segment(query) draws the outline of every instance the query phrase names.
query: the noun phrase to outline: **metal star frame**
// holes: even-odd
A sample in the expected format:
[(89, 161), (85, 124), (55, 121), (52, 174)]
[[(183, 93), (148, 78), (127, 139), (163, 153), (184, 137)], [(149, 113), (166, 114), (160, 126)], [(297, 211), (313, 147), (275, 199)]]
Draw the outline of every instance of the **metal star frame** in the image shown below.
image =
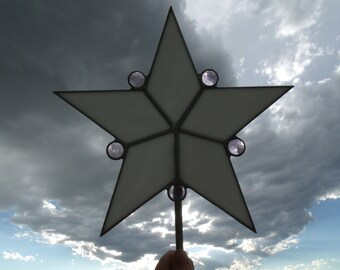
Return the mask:
[(256, 230), (248, 209), (230, 160), (230, 156), (242, 154), (245, 147), (244, 143), (236, 137), (237, 133), (294, 86), (228, 87), (217, 87), (218, 75), (214, 70), (208, 69), (199, 74), (197, 73), (172, 9), (170, 8), (149, 76), (136, 71), (129, 74), (129, 83), (132, 89), (103, 91), (70, 91), (56, 92), (56, 94), (115, 137), (115, 141), (109, 144), (107, 150), (110, 157), (114, 159), (122, 158), (123, 162), (101, 233), (102, 236), (140, 207), (166, 188), (169, 196), (175, 203), (176, 223), (176, 249), (183, 249), (181, 201), (185, 196), (188, 187), (230, 215), (252, 231)]

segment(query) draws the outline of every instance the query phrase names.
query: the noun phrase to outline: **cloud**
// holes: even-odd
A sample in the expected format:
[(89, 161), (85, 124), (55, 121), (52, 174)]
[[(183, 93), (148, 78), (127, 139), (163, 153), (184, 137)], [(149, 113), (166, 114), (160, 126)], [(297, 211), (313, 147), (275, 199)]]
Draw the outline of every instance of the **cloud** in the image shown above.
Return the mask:
[(260, 264), (259, 265), (260, 257), (253, 259), (247, 259), (247, 258), (239, 260), (234, 260), (231, 265), (229, 269), (230, 270), (253, 270), (257, 268)]
[(340, 65), (337, 65), (334, 69), (334, 73), (338, 75), (340, 75)]
[(320, 258), (322, 259), (317, 259), (312, 261), (308, 263), (302, 263), (284, 266), (283, 269), (284, 270), (303, 270), (307, 269), (314, 270), (325, 269), (326, 266), (329, 269), (331, 269), (334, 262), (335, 264), (336, 260), (334, 259), (324, 259)]
[(340, 190), (333, 190), (328, 193), (324, 194), (318, 198), (318, 201), (325, 201), (330, 199), (334, 200), (336, 199), (340, 199)]
[[(331, 30), (334, 23), (331, 19), (327, 20), (322, 16), (327, 10), (323, 0), (307, 1), (268, 1), (264, 0), (256, 1), (242, 0), (244, 1), (218, 1), (213, 6), (204, 1), (187, 2), (185, 13), (189, 16), (194, 23), (195, 29), (202, 37), (207, 36), (210, 40), (214, 40), (213, 44), (217, 44), (230, 54), (229, 60), (237, 74), (233, 77), (243, 84), (265, 83), (274, 84), (291, 83), (298, 84), (305, 76), (307, 68), (314, 68), (315, 77), (319, 77), (321, 73), (316, 71), (315, 63), (324, 66), (328, 66), (330, 62), (334, 62), (331, 57), (323, 62), (320, 61), (322, 55), (327, 54), (334, 55), (335, 49), (333, 45), (337, 33)], [(239, 64), (244, 59), (244, 66)], [(264, 75), (264, 82), (259, 74)]]
[(94, 244), (94, 243), (82, 241), (70, 241), (68, 240), (64, 242), (66, 246), (68, 246), (72, 248), (73, 253), (71, 254), (76, 255), (95, 261), (95, 260), (99, 261), (103, 265), (110, 264), (116, 262), (117, 260), (116, 258), (122, 255), (122, 254), (123, 253), (112, 250), (108, 250), (107, 248), (103, 247), (99, 247)]
[(255, 244), (253, 239), (244, 239), (240, 245), (237, 247), (240, 248), (243, 252), (247, 253), (255, 250), (256, 249)]
[[(290, 1), (277, 1), (271, 2), (271, 4), (266, 6), (265, 12), (272, 15), (275, 19), (276, 22), (279, 21), (276, 32), (277, 37), (285, 37), (297, 35), (301, 34), (305, 30), (318, 23), (318, 20), (322, 12), (323, 0), (315, 0), (311, 1), (305, 0), (297, 2), (292, 0)], [(264, 2), (269, 2), (267, 1), (261, 1)]]
[(268, 84), (274, 84), (297, 83), (300, 81), (300, 76), (305, 72), (307, 67), (318, 57), (322, 56), (324, 54), (323, 49), (308, 40), (308, 37), (304, 36), (300, 36), (299, 38), (287, 46), (287, 48), (284, 48), (282, 52), (277, 55), (264, 59), (260, 61), (260, 68), (255, 72), (266, 76), (268, 79)]
[(10, 252), (4, 251), (3, 253), (3, 257), (4, 259), (17, 260), (28, 262), (33, 261), (37, 260), (36, 259), (34, 256), (30, 255), (24, 256), (17, 252)]
[(262, 246), (261, 251), (269, 255), (273, 255), (283, 251), (289, 249), (293, 246), (297, 246), (295, 245), (299, 243), (296, 234), (285, 239), (270, 246), (271, 245), (266, 245), (265, 241)]
[(282, 46), (282, 52), (275, 51), (272, 55), (261, 60), (259, 64), (261, 66), (255, 72), (267, 76), (269, 84), (299, 83), (301, 75), (305, 73), (307, 67), (317, 58), (325, 54), (325, 49), (311, 41), (311, 28), (319, 23), (320, 15), (322, 11), (323, 0), (317, 0), (312, 3), (309, 1), (295, 1), (273, 2), (264, 9), (264, 13), (267, 13), (269, 18), (269, 24), (276, 24), (276, 38), (285, 40), (285, 46)]
[[(7, 22), (0, 25), (4, 38), (0, 40), (1, 78), (2, 85), (0, 115), (1, 128), (0, 137), (0, 209), (12, 209), (15, 213), (11, 221), (23, 228), (17, 235), (52, 245), (61, 244), (71, 247), (74, 254), (101, 262), (108, 269), (142, 269), (155, 263), (161, 254), (174, 246), (174, 227), (173, 206), (165, 193), (161, 193), (102, 238), (99, 235), (121, 163), (109, 160), (105, 155), (105, 147), (112, 137), (53, 95), (53, 90), (100, 89), (127, 88), (126, 76), (134, 69), (148, 73), (162, 29), (168, 7), (166, 3), (124, 1), (118, 5), (109, 0), (92, 5), (63, 1), (58, 4), (39, 1), (34, 6), (23, 1), (15, 5), (8, 1), (0, 11), (0, 17)], [(255, 235), (221, 211), (190, 190), (183, 204), (185, 244), (195, 260), (198, 269), (256, 269), (262, 257), (274, 255), (297, 244), (299, 234), (312, 218), (308, 211), (315, 200), (338, 197), (340, 153), (333, 143), (339, 141), (340, 128), (337, 124), (339, 113), (339, 67), (332, 65), (332, 73), (318, 80), (302, 80), (303, 76), (316, 60), (324, 58), (322, 47), (308, 36), (306, 31), (318, 25), (323, 1), (315, 1), (313, 5), (304, 1), (300, 4), (262, 1), (252, 5), (249, 1), (234, 2), (235, 9), (217, 13), (216, 20), (206, 11), (206, 28), (196, 27), (197, 21), (187, 17), (183, 11), (191, 9), (188, 2), (174, 8), (198, 72), (206, 68), (214, 68), (220, 73), (220, 85), (236, 85), (236, 77), (229, 48), (242, 51), (234, 57), (239, 66), (247, 67), (240, 77), (249, 76), (249, 71), (259, 63), (256, 58), (263, 59), (257, 67), (266, 80), (273, 82), (290, 82), (300, 78), (301, 83), (239, 134), (248, 146), (244, 156), (232, 160), (246, 200), (258, 231)], [(291, 42), (282, 49), (271, 50), (272, 54), (265, 57), (270, 48), (282, 48), (281, 42)], [(267, 38), (256, 44), (259, 32), (264, 33)], [(221, 2), (215, 7), (224, 10), (230, 6)], [(241, 50), (247, 47), (247, 55)]]
[[(318, 20), (323, 11), (323, 0), (313, 0), (311, 1), (305, 0), (297, 2), (293, 0), (282, 1), (274, 1), (262, 0), (254, 2), (250, 0), (235, 1), (217, 1), (215, 5), (210, 5), (203, 0), (199, 0), (194, 3), (190, 1), (186, 1), (186, 6), (185, 13), (192, 17), (195, 22), (196, 28), (199, 31), (207, 30), (208, 31), (216, 31), (217, 28), (219, 33), (231, 30), (231, 26), (234, 26), (235, 21), (238, 21), (238, 17), (248, 18), (254, 15), (261, 16), (256, 19), (262, 21), (266, 26), (274, 24), (276, 29), (276, 37), (285, 37), (297, 35), (319, 22)], [(209, 10), (209, 12), (203, 12), (203, 10)]]

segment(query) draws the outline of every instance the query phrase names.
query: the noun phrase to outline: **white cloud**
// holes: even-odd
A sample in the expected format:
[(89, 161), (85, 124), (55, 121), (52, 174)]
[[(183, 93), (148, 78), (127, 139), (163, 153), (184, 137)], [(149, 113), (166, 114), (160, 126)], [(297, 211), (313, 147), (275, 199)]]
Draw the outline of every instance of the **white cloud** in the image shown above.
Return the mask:
[(157, 263), (156, 259), (155, 261), (156, 255), (154, 254), (144, 254), (140, 259), (133, 263), (130, 263), (128, 268), (126, 269), (128, 270), (132, 269), (147, 270), (155, 268), (155, 266)]
[(55, 205), (45, 200), (43, 202), (43, 208), (46, 208), (51, 211), (56, 210), (57, 208)]
[(25, 256), (24, 256), (17, 252), (8, 252), (4, 251), (3, 254), (3, 258), (5, 259), (18, 260), (27, 262), (31, 261), (35, 261), (36, 259), (35, 257), (31, 255)]
[(63, 216), (64, 209), (59, 206), (59, 202), (58, 201), (54, 201), (44, 200), (42, 202), (42, 208), (47, 210), (51, 215), (56, 216)]
[(336, 199), (340, 199), (340, 190), (334, 190), (332, 191), (327, 193), (323, 195), (318, 198), (318, 201), (323, 201), (331, 199), (335, 200)]
[(307, 269), (303, 267), (307, 266), (306, 265), (302, 263), (298, 263), (300, 264), (292, 265), (288, 265), (283, 267), (283, 270), (292, 270), (303, 269)]
[(32, 239), (32, 234), (28, 231), (23, 231), (25, 232), (21, 232), (15, 233), (14, 237), (17, 238), (27, 238)]
[(41, 235), (42, 241), (40, 240), (37, 241), (40, 242), (53, 245), (64, 242), (66, 240), (69, 238), (67, 235), (59, 233), (55, 233), (51, 231), (47, 230), (43, 230), (42, 232), (41, 230)]
[(200, 233), (205, 233), (211, 230), (212, 228), (212, 224), (214, 220), (215, 219), (210, 219), (209, 221), (203, 224), (199, 225), (196, 227)]
[(65, 241), (65, 245), (71, 247), (72, 249), (73, 255), (77, 255), (94, 261), (98, 261), (103, 265), (110, 264), (115, 262), (118, 260), (114, 257), (118, 257), (122, 255), (122, 252), (118, 252), (113, 250), (110, 250), (104, 247), (99, 247), (94, 244), (95, 243), (84, 241)]
[(317, 259), (307, 263), (301, 263), (289, 265), (283, 267), (283, 270), (313, 270), (330, 269), (334, 269), (336, 268), (332, 268), (332, 263), (336, 262), (336, 260), (334, 259), (326, 259), (320, 258), (322, 259)]
[[(229, 249), (217, 247), (213, 245), (205, 244), (193, 244), (189, 242), (184, 242), (185, 249), (188, 251), (189, 256), (193, 261), (195, 265), (196, 269), (215, 269), (217, 265), (221, 265), (225, 264), (230, 260), (230, 256), (236, 255), (235, 254), (233, 249)], [(209, 267), (212, 262), (214, 266)]]
[[(318, 23), (318, 19), (322, 13), (322, 8), (323, 0), (305, 0), (297, 1), (293, 0), (279, 1), (254, 1), (248, 0), (234, 1), (215, 1), (213, 5), (203, 0), (197, 1), (186, 1), (186, 6), (185, 13), (194, 21), (196, 26), (200, 31), (204, 30), (209, 31), (217, 31), (221, 32), (221, 28), (223, 28), (223, 32), (228, 31), (229, 27), (237, 17), (245, 18), (255, 14), (260, 14), (259, 20), (264, 19), (264, 27), (272, 24), (276, 25), (276, 37), (287, 37), (296, 35), (301, 33), (312, 26)], [(263, 34), (260, 38), (264, 38)]]
[(340, 75), (340, 65), (337, 65), (336, 67), (335, 65), (334, 72), (336, 75)]
[(267, 10), (268, 13), (272, 13), (276, 19), (280, 21), (278, 26), (276, 32), (277, 37), (284, 37), (293, 36), (299, 34), (317, 23), (321, 13), (322, 9), (323, 0), (303, 0), (297, 1), (292, 0), (288, 1), (271, 1), (272, 4)]
[(299, 243), (299, 241), (296, 236), (293, 235), (273, 245), (268, 246), (264, 246), (262, 249), (262, 251), (267, 253), (268, 254), (273, 255), (288, 249), (295, 245)]
[(200, 212), (196, 210), (192, 210), (192, 202), (188, 201), (183, 206), (182, 213), (183, 211), (183, 220), (186, 225), (191, 229), (197, 230), (201, 233), (206, 233), (212, 229), (212, 223), (214, 222), (214, 218), (210, 216), (205, 213), (200, 213)]
[(253, 239), (244, 239), (240, 245), (238, 247), (243, 251), (247, 253), (248, 252), (255, 251), (256, 247), (255, 240)]
[(326, 84), (330, 82), (332, 80), (330, 78), (326, 78), (322, 80), (320, 80), (316, 83), (321, 84)]
[(170, 231), (165, 227), (155, 227), (151, 229), (152, 234), (153, 233), (156, 233), (161, 234), (159, 235), (163, 238), (165, 238), (167, 234), (174, 234), (174, 232)]
[(156, 259), (156, 255), (154, 254), (144, 254), (144, 255), (134, 262), (128, 263), (117, 260), (112, 260), (111, 259), (110, 264), (104, 266), (103, 270), (128, 270), (132, 269), (141, 270), (145, 270), (154, 269), (158, 261)]
[[(200, 31), (216, 31), (216, 29), (222, 30), (223, 27), (223, 32), (228, 31), (230, 25), (234, 17), (241, 14), (244, 16), (244, 13), (252, 12), (256, 8), (256, 4), (252, 1), (244, 0), (239, 1), (235, 0), (231, 1), (214, 1), (214, 5), (206, 1), (202, 0), (198, 0), (194, 1), (186, 1), (186, 7), (185, 12), (191, 19), (195, 21), (196, 28)], [(209, 10), (209, 12), (201, 12), (205, 10)]]
[(273, 51), (273, 55), (265, 58), (260, 61), (260, 67), (256, 71), (268, 78), (268, 83), (280, 84), (285, 83), (292, 83), (297, 84), (301, 81), (300, 77), (305, 73), (307, 67), (311, 65), (315, 58), (322, 56), (331, 52), (329, 47), (323, 48), (319, 46), (311, 39), (312, 27), (314, 27), (314, 32), (317, 31), (318, 21), (323, 10), (323, 0), (304, 0), (300, 1), (272, 1), (264, 10), (270, 23), (276, 25), (276, 37), (286, 44), (281, 44), (281, 51)]
[[(231, 52), (233, 57), (242, 61), (235, 61), (234, 67), (237, 79), (245, 79), (242, 75), (248, 75), (247, 70), (243, 65), (242, 59), (246, 57), (248, 70), (257, 69), (257, 72), (267, 77), (269, 83), (299, 83), (300, 78), (316, 57), (330, 53), (330, 47), (321, 48), (312, 38), (312, 33), (317, 32), (323, 8), (323, 0), (308, 0), (296, 1), (292, 0), (282, 1), (251, 1), (247, 0), (237, 1), (215, 1), (213, 6), (206, 1), (186, 1), (186, 8), (185, 12), (193, 22), (199, 35), (213, 37), (214, 43), (218, 43), (225, 50)], [(245, 22), (252, 25), (257, 25), (256, 29), (244, 27)], [(259, 61), (259, 67), (250, 66)], [(256, 33), (246, 34), (248, 30)], [(251, 52), (256, 49), (256, 56)], [(253, 42), (255, 37), (258, 42)]]
[[(97, 246), (95, 243), (87, 241), (77, 241), (67, 240), (70, 238), (65, 235), (48, 231), (42, 231), (39, 237), (37, 233), (34, 233), (36, 239), (39, 238), (42, 238), (42, 240), (35, 240), (41, 243), (53, 245), (58, 244), (63, 244), (66, 246), (71, 248), (73, 256), (74, 255), (89, 259), (89, 260), (93, 261), (98, 261), (102, 265), (107, 267), (103, 269), (114, 269), (125, 270), (132, 269), (145, 270), (149, 269), (151, 265), (155, 266), (157, 262), (155, 259), (157, 255), (153, 254), (145, 254), (137, 261), (128, 263), (121, 260), (120, 259), (123, 253), (122, 252), (110, 249), (104, 246)], [(16, 252), (10, 253), (4, 251), (3, 257), (6, 259), (15, 259), (27, 261), (35, 261), (35, 257), (31, 256), (23, 256)], [(30, 234), (26, 232), (22, 234), (17, 234), (16, 238), (17, 237), (25, 237)], [(158, 232), (157, 227), (155, 232)]]
[(327, 260), (322, 259), (319, 259), (312, 261), (311, 265), (317, 267), (319, 267), (327, 264)]
[(238, 67), (236, 67), (237, 72), (236, 74), (236, 78), (240, 78), (244, 73), (246, 70), (245, 66), (244, 68), (245, 57), (241, 57), (238, 62), (239, 66), (238, 64)]
[(246, 258), (237, 260), (234, 260), (228, 270), (253, 270), (258, 269), (258, 266), (260, 266), (261, 257), (256, 257), (256, 258), (250, 259)]
[[(289, 249), (293, 246), (296, 246), (299, 242), (299, 241), (296, 235), (290, 236), (282, 240), (278, 240), (278, 234), (272, 233), (267, 236), (263, 237), (256, 238), (250, 239), (243, 239), (240, 244), (236, 246), (235, 250), (240, 251), (245, 253), (260, 254), (274, 255), (283, 251)], [(235, 244), (239, 241), (235, 241), (231, 244)]]
[(307, 36), (301, 36), (293, 42), (283, 49), (283, 51), (278, 55), (272, 55), (271, 57), (261, 60), (259, 64), (261, 66), (256, 71), (256, 73), (260, 73), (268, 78), (268, 83), (280, 84), (285, 83), (292, 83), (295, 79), (295, 83), (299, 81), (299, 77), (304, 73), (307, 67), (311, 64), (314, 59), (323, 55), (323, 49), (310, 41)]

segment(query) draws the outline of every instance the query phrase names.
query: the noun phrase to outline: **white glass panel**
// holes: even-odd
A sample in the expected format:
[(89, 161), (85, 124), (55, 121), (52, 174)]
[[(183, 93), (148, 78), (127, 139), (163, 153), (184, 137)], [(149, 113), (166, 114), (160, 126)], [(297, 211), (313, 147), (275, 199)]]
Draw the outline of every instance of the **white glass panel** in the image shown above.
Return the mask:
[(182, 125), (183, 128), (194, 132), (220, 140), (225, 140), (230, 136), (238, 132), (290, 89), (291, 89), (291, 86), (284, 86), (280, 87), (246, 87), (230, 88), (206, 89)]
[(165, 120), (142, 91), (77, 91), (75, 92), (57, 92), (59, 96), (114, 136), (126, 142), (130, 142), (165, 130), (169, 128), (169, 126)]
[(182, 134), (179, 136), (180, 150), (180, 176), (184, 183), (196, 192), (229, 214), (251, 230), (255, 230), (253, 223), (233, 169), (225, 149), (224, 145), (188, 135)]
[(124, 160), (123, 164), (108, 211), (103, 227), (102, 234), (107, 232), (124, 219), (157, 194), (175, 179), (174, 150), (174, 134), (168, 134), (134, 146), (128, 149), (127, 155)]
[(178, 121), (200, 88), (200, 84), (188, 51), (175, 17), (172, 11), (170, 10), (166, 23), (150, 74), (150, 77), (148, 85), (148, 90), (174, 122)]

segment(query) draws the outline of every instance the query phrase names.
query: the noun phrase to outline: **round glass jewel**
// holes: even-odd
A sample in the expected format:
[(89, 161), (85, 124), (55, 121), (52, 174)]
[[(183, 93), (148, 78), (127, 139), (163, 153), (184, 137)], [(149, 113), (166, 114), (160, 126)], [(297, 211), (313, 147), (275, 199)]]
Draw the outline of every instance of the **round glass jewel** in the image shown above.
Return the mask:
[(131, 86), (135, 88), (138, 88), (143, 86), (145, 82), (145, 78), (144, 74), (138, 71), (134, 71), (136, 72), (132, 72), (129, 76), (128, 81)]
[(228, 151), (229, 151), (231, 155), (236, 156), (240, 156), (244, 153), (245, 149), (245, 144), (241, 139), (237, 138), (233, 139), (228, 142)]
[(174, 185), (169, 188), (171, 189), (168, 189), (168, 194), (169, 198), (173, 201), (182, 201), (186, 196), (186, 190), (183, 186), (179, 185)]
[(213, 70), (210, 69), (205, 71), (202, 74), (202, 82), (207, 86), (212, 86), (216, 85), (218, 80), (218, 76), (216, 72)]
[(112, 142), (112, 143), (108, 145), (107, 149), (107, 153), (110, 158), (116, 160), (122, 158), (124, 152), (124, 148), (123, 147), (120, 143), (116, 142)]

